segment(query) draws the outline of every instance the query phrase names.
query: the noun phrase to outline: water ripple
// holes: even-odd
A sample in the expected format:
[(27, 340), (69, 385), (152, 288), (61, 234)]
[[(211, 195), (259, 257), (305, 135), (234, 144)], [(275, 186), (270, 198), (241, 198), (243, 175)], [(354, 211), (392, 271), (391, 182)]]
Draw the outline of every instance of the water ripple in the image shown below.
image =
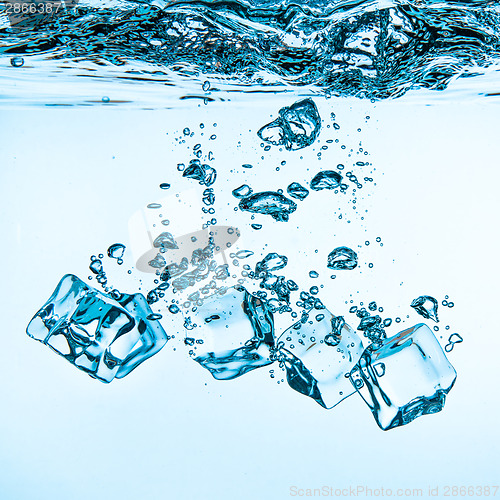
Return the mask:
[[(393, 2), (370, 2), (348, 1), (302, 5), (293, 3), (226, 1), (206, 2), (198, 1), (169, 3), (155, 0), (154, 4), (142, 2), (122, 2), (101, 7), (81, 3), (66, 11), (36, 23), (27, 18), (21, 23), (10, 25), (5, 15), (0, 30), (0, 53), (6, 58), (24, 57), (27, 66), (33, 60), (43, 69), (94, 78), (123, 79), (140, 83), (155, 82), (174, 86), (187, 79), (209, 79), (218, 86), (235, 86), (241, 91), (253, 90), (257, 87), (312, 87), (327, 94), (378, 99), (400, 96), (411, 89), (424, 88), (441, 90), (457, 78), (482, 74), (500, 61), (500, 35), (499, 4), (492, 2)], [(210, 93), (199, 90), (202, 98)]]

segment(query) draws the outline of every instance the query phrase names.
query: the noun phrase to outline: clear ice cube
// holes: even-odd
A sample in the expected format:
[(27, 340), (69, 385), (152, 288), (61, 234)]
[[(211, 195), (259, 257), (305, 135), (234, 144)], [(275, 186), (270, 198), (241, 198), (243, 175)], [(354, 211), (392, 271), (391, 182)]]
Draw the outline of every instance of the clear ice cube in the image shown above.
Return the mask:
[(162, 326), (156, 321), (149, 321), (147, 317), (154, 317), (143, 294), (123, 294), (116, 300), (87, 285), (74, 275), (64, 275), (52, 295), (30, 322), (27, 328), (27, 335), (47, 345), (77, 367), (103, 382), (111, 382), (115, 377), (122, 378), (132, 371), (138, 365), (159, 351), (165, 344), (168, 338)]
[(381, 429), (386, 430), (409, 423), (419, 416), (439, 412), (444, 407), (446, 395), (453, 386), (457, 374), (447, 359), (438, 341), (428, 326), (424, 324), (418, 324), (413, 327), (403, 331), (392, 337), (384, 340), (379, 348), (368, 347), (357, 364), (350, 373), (351, 382), (370, 408), (377, 423)]
[(352, 328), (344, 322), (343, 318), (332, 315), (328, 310), (324, 309), (321, 315), (311, 321), (299, 322), (286, 330), (279, 338), (277, 344), (279, 362), (285, 367), (288, 384), (295, 390), (314, 399), (325, 408), (332, 408), (355, 392), (347, 377), (363, 352), (363, 346), (360, 338)]
[(203, 304), (190, 314), (185, 324), (188, 329), (188, 338), (193, 340), (190, 353), (196, 362), (211, 372), (214, 378), (221, 380), (233, 379), (246, 373), (256, 368), (272, 364), (271, 356), (274, 345), (274, 323), (273, 316), (265, 301), (253, 296), (240, 286), (227, 288), (223, 294), (216, 294), (203, 300)]

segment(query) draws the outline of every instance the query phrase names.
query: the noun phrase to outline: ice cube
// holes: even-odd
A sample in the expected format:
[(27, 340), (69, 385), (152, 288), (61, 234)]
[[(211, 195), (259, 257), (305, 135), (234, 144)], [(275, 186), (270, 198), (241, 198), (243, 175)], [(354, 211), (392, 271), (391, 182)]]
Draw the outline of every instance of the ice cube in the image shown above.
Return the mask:
[(290, 106), (280, 109), (279, 114), (279, 118), (261, 128), (258, 132), (258, 136), (263, 140), (274, 145), (284, 145), (287, 150), (295, 150), (303, 148), (312, 144), (318, 136), (321, 125), (321, 120), (317, 108), (312, 99), (308, 98), (297, 102)]
[(428, 326), (424, 324), (419, 324), (383, 341), (379, 348), (368, 347), (357, 364), (350, 373), (351, 382), (370, 408), (379, 427), (386, 430), (409, 423), (421, 415), (439, 412), (444, 407), (446, 395), (453, 386), (457, 374), (447, 359), (438, 341)]
[(142, 294), (121, 294), (119, 299), (114, 299), (87, 285), (74, 275), (64, 275), (53, 294), (28, 324), (27, 331), (29, 336), (47, 345), (80, 369), (87, 372), (91, 376), (105, 382), (111, 382), (114, 377), (121, 378), (129, 373), (142, 362), (157, 353), (165, 344), (168, 338), (162, 326), (156, 321), (151, 321), (146, 318), (153, 314)]
[(273, 316), (265, 301), (251, 295), (241, 286), (226, 288), (225, 293), (217, 294), (203, 300), (203, 304), (189, 315), (189, 319), (185, 325), (188, 329), (188, 338), (194, 338), (193, 348), (190, 352), (195, 361), (211, 372), (214, 378), (221, 380), (233, 379), (259, 367), (271, 364), (271, 353), (274, 346), (274, 323)]
[(279, 362), (286, 368), (287, 381), (291, 388), (314, 399), (325, 408), (331, 408), (355, 392), (347, 377), (353, 367), (358, 361), (363, 351), (361, 340), (352, 328), (344, 322), (343, 318), (334, 316), (328, 310), (323, 309), (322, 314), (312, 321), (300, 321), (285, 331), (279, 338), (277, 344)]

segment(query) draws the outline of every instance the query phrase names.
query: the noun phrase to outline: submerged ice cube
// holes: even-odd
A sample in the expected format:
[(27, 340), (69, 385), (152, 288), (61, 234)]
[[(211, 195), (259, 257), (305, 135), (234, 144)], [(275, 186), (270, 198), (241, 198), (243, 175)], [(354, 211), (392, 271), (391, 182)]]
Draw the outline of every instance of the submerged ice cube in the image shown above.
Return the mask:
[(312, 144), (315, 140), (319, 133), (321, 125), (321, 120), (317, 108), (312, 99), (308, 98), (297, 102), (290, 106), (280, 109), (279, 114), (279, 118), (261, 128), (257, 134), (263, 140), (274, 145), (284, 145), (287, 150), (295, 150), (303, 148)]
[(193, 347), (191, 354), (199, 364), (211, 372), (214, 378), (221, 380), (233, 379), (259, 367), (271, 364), (271, 353), (274, 346), (274, 323), (273, 316), (266, 302), (248, 293), (246, 289), (240, 286), (227, 288), (223, 294), (217, 294), (205, 299), (195, 312), (191, 313), (185, 325), (188, 329), (188, 338), (194, 339)]
[(438, 301), (433, 297), (424, 295), (412, 300), (411, 307), (415, 309), (415, 311), (426, 319), (431, 319), (436, 322), (440, 322), (439, 321), (437, 313), (438, 307)]
[(92, 288), (73, 275), (64, 275), (52, 295), (30, 322), (27, 328), (27, 335), (47, 345), (80, 369), (87, 372), (91, 376), (105, 382), (111, 382), (114, 377), (121, 378), (129, 373), (142, 362), (159, 351), (167, 341), (167, 336), (161, 325), (156, 321), (150, 321), (154, 316), (142, 294), (122, 294), (116, 300)]
[(312, 321), (298, 322), (283, 333), (279, 338), (277, 344), (279, 362), (285, 367), (288, 384), (295, 390), (314, 399), (325, 408), (331, 408), (355, 392), (347, 377), (353, 367), (358, 361), (363, 351), (361, 340), (357, 334), (344, 321), (342, 317), (336, 317), (324, 308), (321, 315)]
[(380, 347), (369, 346), (364, 352), (359, 361), (350, 374), (351, 382), (370, 408), (379, 427), (384, 430), (407, 424), (419, 416), (439, 412), (444, 407), (446, 395), (453, 386), (456, 378), (456, 372), (448, 360), (433, 332), (424, 324), (417, 325), (383, 341)]

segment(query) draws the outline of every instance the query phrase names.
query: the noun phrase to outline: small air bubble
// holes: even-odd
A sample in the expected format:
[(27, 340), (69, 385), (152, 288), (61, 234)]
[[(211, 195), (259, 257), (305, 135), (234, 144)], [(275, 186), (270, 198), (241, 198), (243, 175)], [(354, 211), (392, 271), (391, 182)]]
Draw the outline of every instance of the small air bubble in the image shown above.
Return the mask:
[(22, 67), (24, 64), (24, 59), (21, 57), (14, 57), (10, 59), (10, 62), (11, 66), (16, 67)]

